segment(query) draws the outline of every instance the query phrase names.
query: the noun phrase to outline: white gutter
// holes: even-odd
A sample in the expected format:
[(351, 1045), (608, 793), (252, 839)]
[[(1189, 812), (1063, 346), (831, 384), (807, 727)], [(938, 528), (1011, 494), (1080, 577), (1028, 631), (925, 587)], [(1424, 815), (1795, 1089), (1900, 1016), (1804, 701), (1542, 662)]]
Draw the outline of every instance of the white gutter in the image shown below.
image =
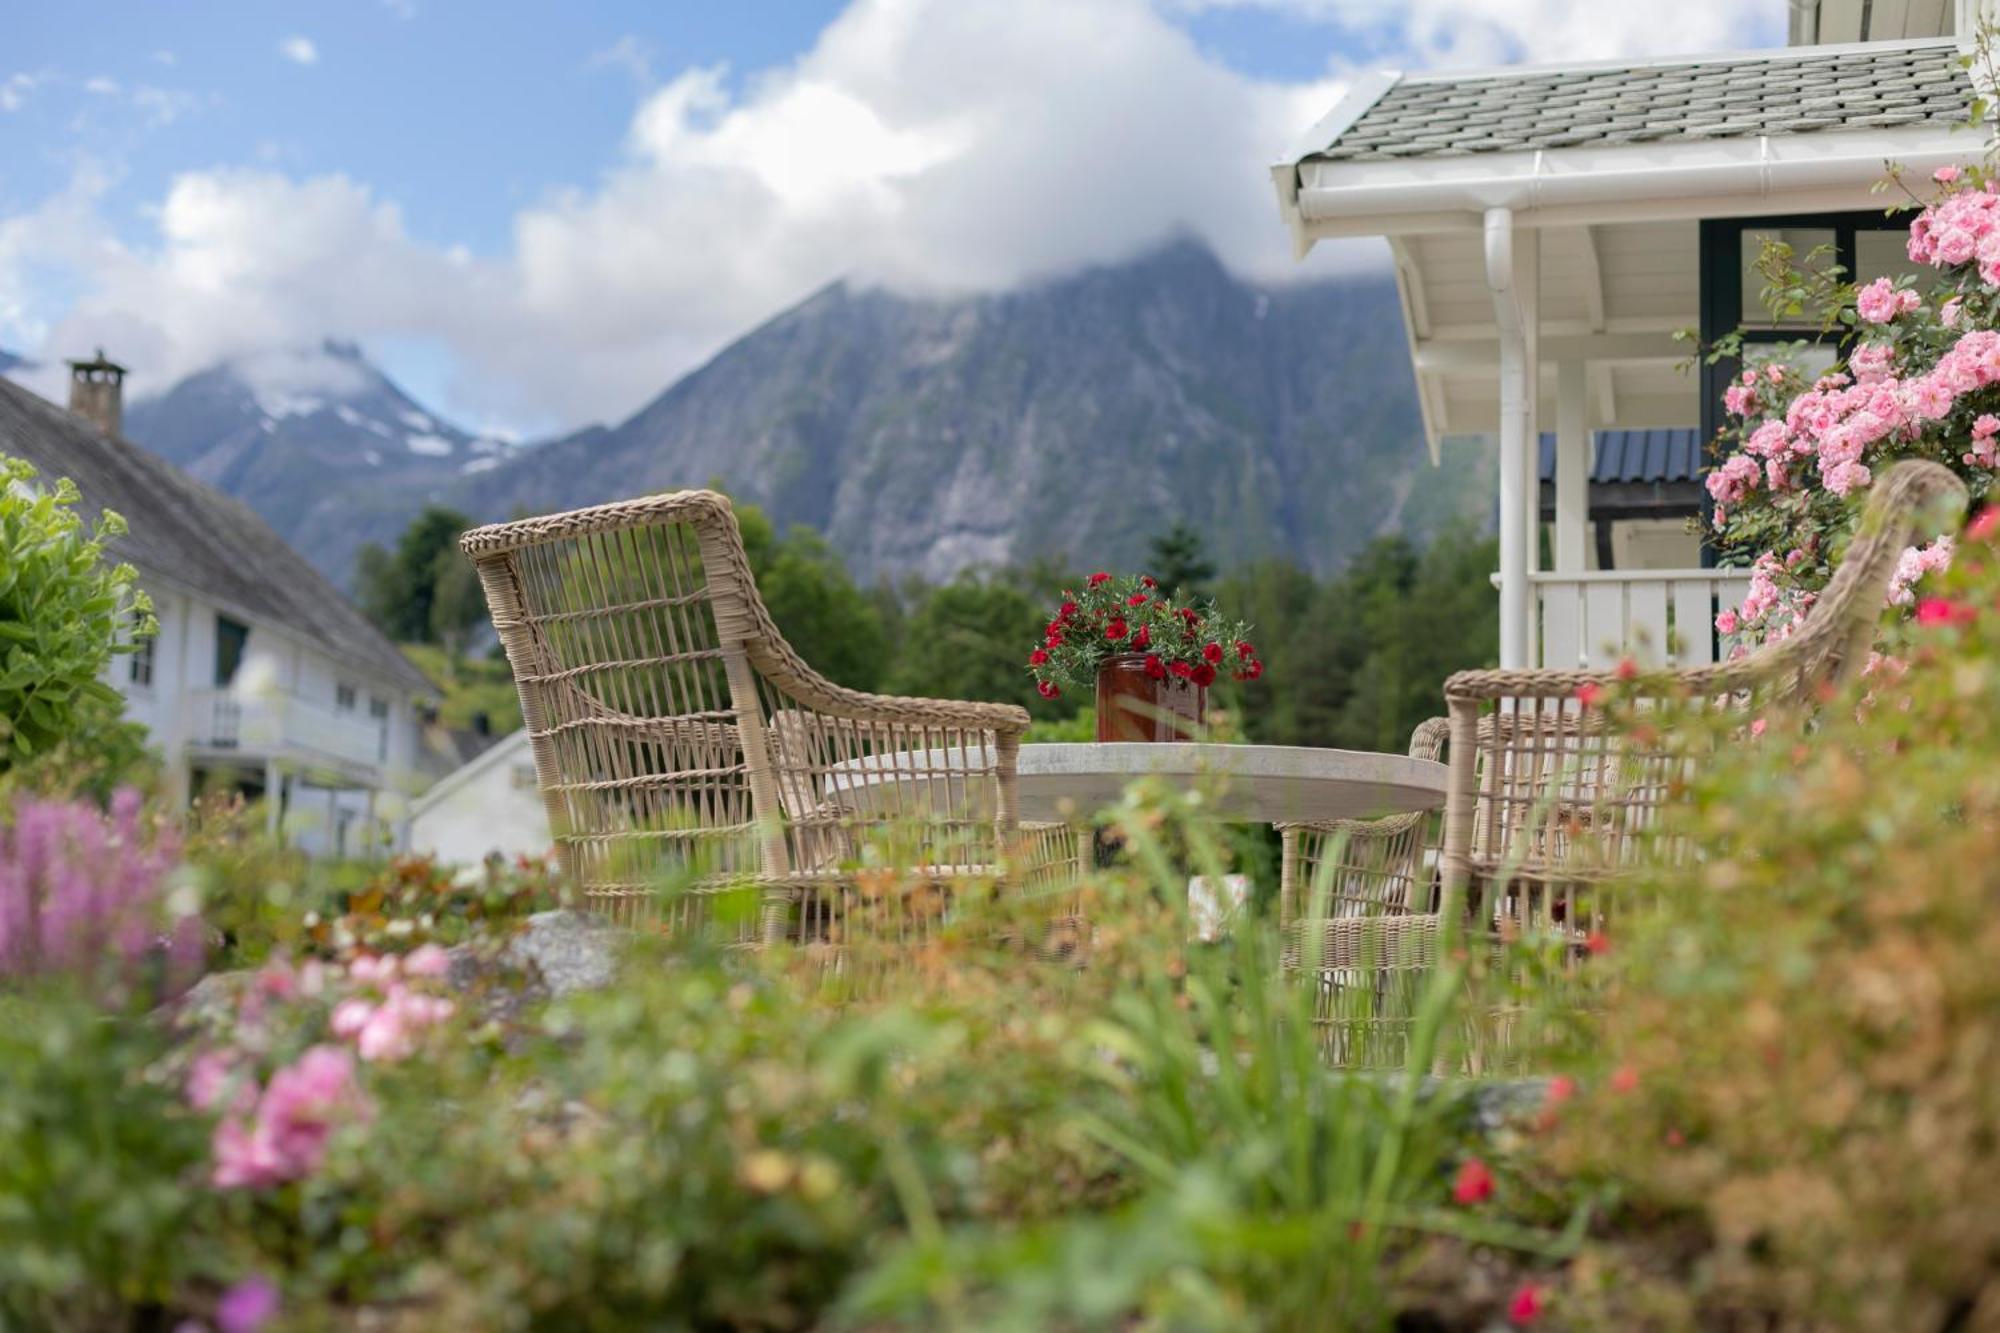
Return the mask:
[(1507, 207), (1488, 209), (1483, 218), (1485, 271), (1499, 330), (1499, 576), (1500, 668), (1515, 669), (1527, 667), (1528, 602), (1526, 461), (1534, 407), (1527, 346), (1528, 330), (1521, 292), (1516, 284), (1514, 219)]
[[(1855, 194), (1857, 207), (1870, 206), (1869, 190), (1893, 160), (1919, 181), (1940, 165), (1961, 165), (1983, 155), (1981, 137), (1919, 127), (1900, 131), (1843, 131), (1493, 154), (1486, 157), (1353, 162), (1307, 159), (1279, 176), (1281, 202), (1300, 233), (1312, 237), (1475, 226), (1488, 209), (1507, 208), (1519, 224), (1548, 225), (1612, 219), (1624, 214), (1657, 218), (1748, 212), (1774, 199), (1789, 211), (1803, 194), (1819, 191)], [(1287, 198), (1285, 175), (1295, 187)]]

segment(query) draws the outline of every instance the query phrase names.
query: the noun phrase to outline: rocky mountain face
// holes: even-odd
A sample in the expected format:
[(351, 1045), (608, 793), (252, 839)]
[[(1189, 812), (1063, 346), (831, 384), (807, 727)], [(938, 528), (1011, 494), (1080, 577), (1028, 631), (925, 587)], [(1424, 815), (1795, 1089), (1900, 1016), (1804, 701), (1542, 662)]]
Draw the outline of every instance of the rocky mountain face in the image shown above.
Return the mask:
[(1396, 530), (1422, 537), (1449, 524), (1486, 525), (1491, 507), (1491, 468), (1483, 459), (1433, 472), (1424, 454), (1396, 291), (1386, 275), (1266, 289), (1236, 278), (1200, 245), (1184, 241), (1139, 259), (1000, 295), (928, 300), (839, 283), (745, 335), (622, 423), (519, 449), (472, 439), (419, 408), (349, 348), (331, 349), (352, 373), (329, 377), (254, 366), (211, 370), (128, 412), (128, 435), (250, 503), (335, 579), (348, 582), (362, 540), (389, 541), (425, 500), (452, 504), (482, 521), (715, 482), (766, 508), (776, 522), (817, 527), (861, 579), (916, 573), (940, 579), (968, 566), (1056, 555), (1092, 565), (1131, 565), (1175, 519), (1195, 524), (1223, 564), (1279, 553), (1326, 573), (1374, 535)]
[(185, 379), (163, 394), (127, 405), (125, 434), (215, 488), (242, 499), (338, 584), (351, 582), (357, 550), (365, 539), (393, 538), (426, 499), (468, 474), (496, 466), (509, 445), (475, 437), (423, 409), (349, 344), (328, 342), (320, 348), (276, 351), (220, 365)]

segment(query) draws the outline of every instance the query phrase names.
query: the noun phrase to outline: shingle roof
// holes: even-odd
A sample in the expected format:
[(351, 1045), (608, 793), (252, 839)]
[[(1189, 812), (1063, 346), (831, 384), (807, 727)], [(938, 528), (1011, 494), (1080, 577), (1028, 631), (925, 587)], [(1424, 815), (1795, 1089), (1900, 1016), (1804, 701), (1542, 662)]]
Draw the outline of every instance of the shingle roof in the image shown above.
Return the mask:
[(348, 600), (245, 505), (202, 484), (130, 442), (105, 435), (83, 419), (57, 407), (22, 386), (0, 378), (0, 452), (28, 460), (48, 479), (64, 476), (74, 479), (89, 507), (114, 509), (128, 521), (130, 531), (112, 543), (113, 553), (141, 569), (215, 599), (218, 603), (295, 632), (338, 660), (418, 693), (434, 693), (434, 687)]
[(1966, 121), (1971, 87), (1955, 43), (1946, 41), (1813, 52), (1810, 48), (1758, 56), (1476, 75), (1404, 78), (1396, 83), (1331, 143), (1308, 157), (1345, 161), (1428, 158), (1581, 146), (1791, 134), (1827, 129), (1961, 124)]
[[(1595, 484), (1638, 483), (1693, 483), (1701, 480), (1703, 464), (1699, 431), (1693, 428), (1664, 428), (1640, 430), (1603, 430), (1595, 433), (1596, 451), (1590, 481)], [(1540, 435), (1539, 474), (1542, 482), (1552, 482), (1555, 475), (1555, 436), (1549, 432)]]

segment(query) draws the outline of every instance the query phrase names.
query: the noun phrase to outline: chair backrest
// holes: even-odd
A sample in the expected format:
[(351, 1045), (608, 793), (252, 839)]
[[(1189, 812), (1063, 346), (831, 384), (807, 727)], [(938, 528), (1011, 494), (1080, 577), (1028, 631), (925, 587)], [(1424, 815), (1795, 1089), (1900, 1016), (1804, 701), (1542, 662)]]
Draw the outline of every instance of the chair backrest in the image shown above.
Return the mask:
[[(1580, 687), (1607, 685), (1607, 673), (1563, 670), (1501, 670), (1458, 673), (1446, 683), (1452, 740), (1444, 851), (1445, 900), (1498, 875), (1513, 883), (1508, 896), (1473, 905), (1478, 913), (1581, 924), (1589, 909), (1574, 900), (1580, 886), (1618, 875), (1640, 853), (1666, 799), (1682, 785), (1696, 759), (1637, 728), (1621, 730), (1575, 699)], [(1900, 555), (1943, 507), (1964, 507), (1966, 488), (1950, 471), (1935, 463), (1909, 459), (1886, 470), (1873, 488), (1862, 525), (1834, 576), (1799, 630), (1736, 661), (1650, 676), (1634, 687), (1685, 706), (1745, 715), (1749, 708), (1796, 705), (1849, 678), (1866, 661)]]
[(642, 912), (666, 875), (689, 867), (722, 880), (762, 869), (758, 814), (779, 812), (759, 710), (749, 678), (749, 642), (761, 618), (734, 515), (724, 496), (693, 490), (472, 530), (460, 542), (479, 572), (493, 620), (514, 675), (553, 834), (564, 868), (599, 906)]

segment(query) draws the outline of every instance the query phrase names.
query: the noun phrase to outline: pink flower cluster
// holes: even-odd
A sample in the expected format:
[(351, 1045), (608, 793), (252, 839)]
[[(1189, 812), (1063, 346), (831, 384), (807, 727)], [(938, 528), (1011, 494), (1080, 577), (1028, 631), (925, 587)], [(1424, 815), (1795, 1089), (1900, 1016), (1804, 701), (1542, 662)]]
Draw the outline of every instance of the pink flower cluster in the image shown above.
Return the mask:
[[(240, 995), (225, 1046), (200, 1052), (189, 1067), (184, 1092), (191, 1106), (219, 1115), (211, 1145), (211, 1183), (218, 1188), (264, 1188), (312, 1175), (322, 1163), (328, 1141), (337, 1125), (370, 1120), (374, 1107), (356, 1080), (357, 1060), (394, 1063), (415, 1054), (418, 1034), (454, 1013), (452, 1001), (419, 988), (446, 975), (449, 959), (443, 948), (427, 943), (406, 956), (361, 956), (343, 968), (311, 960), (296, 968), (282, 961), (266, 965)], [(281, 1026), (271, 1022), (296, 1000), (333, 1002), (326, 1026), (340, 1044), (319, 1042), (259, 1084), (257, 1068), (268, 1063)]]
[(260, 1092), (253, 1077), (233, 1070), (225, 1057), (210, 1052), (198, 1057), (188, 1079), (187, 1096), (196, 1109), (222, 1111), (212, 1142), (211, 1183), (218, 1188), (267, 1188), (313, 1174), (321, 1167), (332, 1133), (341, 1124), (371, 1119), (374, 1107), (356, 1083), (352, 1054), (338, 1047), (322, 1044), (307, 1049), (293, 1064), (276, 1070)]
[(1954, 544), (1951, 536), (1943, 536), (1925, 547), (1908, 547), (1900, 556), (1897, 568), (1892, 576), (1887, 597), (1888, 604), (1896, 606), (1910, 606), (1914, 601), (1913, 585), (1930, 573), (1943, 571), (1949, 567), (1954, 553)]
[[(1759, 556), (1752, 567), (1750, 585), (1741, 604), (1736, 609), (1719, 612), (1715, 627), (1724, 635), (1743, 634), (1759, 642), (1777, 642), (1789, 637), (1801, 625), (1816, 599), (1815, 594), (1788, 586), (1782, 581), (1784, 573), (1805, 559), (1804, 550), (1793, 550), (1782, 562), (1775, 553), (1767, 552)], [(1732, 649), (1731, 657), (1740, 657), (1751, 650), (1751, 642), (1741, 642)]]
[(329, 1026), (335, 1036), (352, 1041), (363, 1061), (400, 1062), (414, 1053), (417, 1033), (448, 1018), (455, 1008), (450, 1000), (412, 990), (401, 977), (440, 978), (447, 971), (448, 961), (443, 949), (428, 943), (401, 960), (392, 955), (358, 958), (349, 966), (350, 979), (378, 990), (379, 998), (348, 997), (334, 1007)]
[(1938, 267), (1953, 267), (1977, 261), (1980, 277), (1989, 285), (2000, 285), (2000, 195), (1994, 194), (1992, 182), (1984, 190), (1960, 190), (1925, 208), (1912, 224), (1906, 249), (1911, 261)]
[[(1851, 382), (1843, 375), (1828, 375), (1791, 401), (1782, 420), (1766, 420), (1747, 436), (1741, 452), (1710, 473), (1706, 486), (1719, 504), (1735, 504), (1763, 484), (1778, 492), (1800, 484), (1794, 465), (1814, 461), (1822, 486), (1839, 496), (1868, 485), (1874, 476), (1863, 455), (1884, 439), (1913, 439), (1926, 425), (1948, 417), (1962, 397), (2000, 382), (2000, 332), (1978, 328), (1962, 334), (1929, 371), (1899, 379), (1887, 363), (1887, 357), (1867, 346), (1857, 351), (1863, 373)], [(1994, 455), (1991, 437), (2000, 426), (1982, 432), (1975, 426), (1975, 457)]]
[(176, 982), (192, 979), (203, 955), (200, 923), (192, 916), (168, 911), (170, 880), (178, 864), (178, 846), (170, 831), (151, 833), (142, 826), (141, 797), (129, 788), (115, 793), (108, 818), (87, 802), (24, 801), (18, 808), (12, 829), (0, 829), (0, 975), (62, 971), (94, 974), (107, 963), (131, 966), (152, 955), (165, 959)]
[(1891, 279), (1883, 276), (1860, 288), (1856, 295), (1856, 311), (1862, 319), (1872, 323), (1883, 324), (1891, 321), (1901, 314), (1913, 311), (1921, 305), (1921, 297), (1912, 289), (1896, 289)]

